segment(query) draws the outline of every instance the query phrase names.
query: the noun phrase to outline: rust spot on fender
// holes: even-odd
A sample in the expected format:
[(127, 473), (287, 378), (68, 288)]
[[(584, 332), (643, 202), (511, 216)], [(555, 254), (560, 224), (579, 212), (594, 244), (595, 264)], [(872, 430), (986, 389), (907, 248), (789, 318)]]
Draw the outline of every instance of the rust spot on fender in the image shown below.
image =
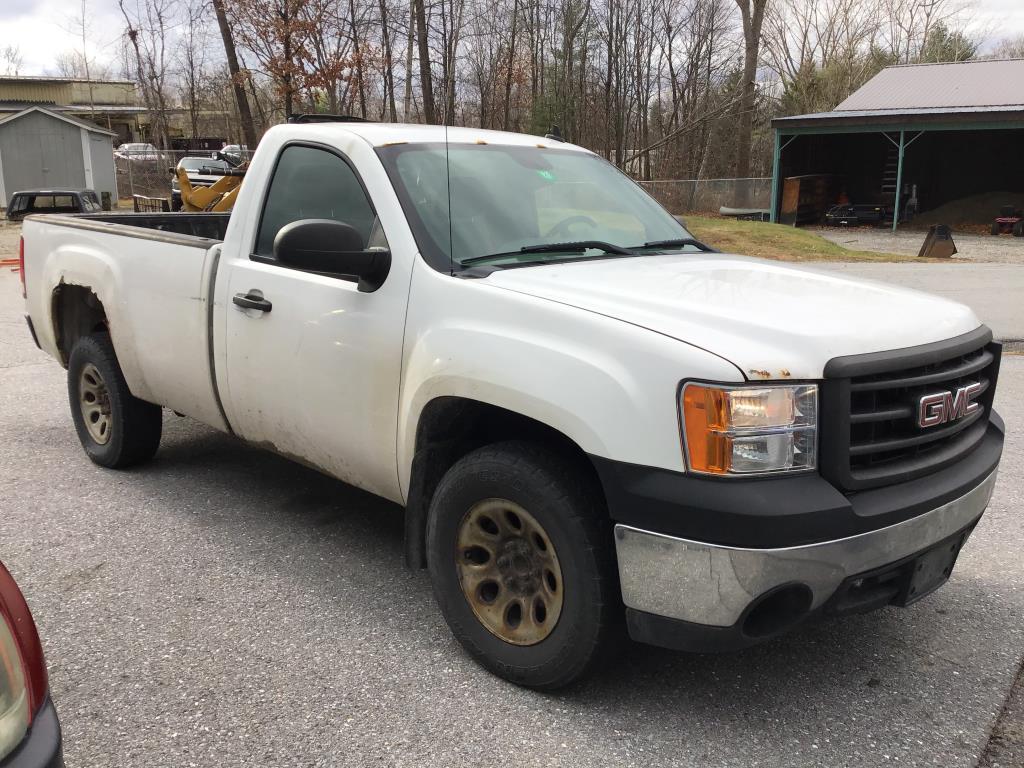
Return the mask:
[(782, 369), (781, 369), (780, 373), (782, 377), (787, 378), (791, 377), (791, 374), (789, 370), (785, 368), (784, 368)]
[(772, 377), (769, 371), (761, 369), (749, 369), (748, 372), (754, 376), (759, 377), (757, 378), (768, 379)]

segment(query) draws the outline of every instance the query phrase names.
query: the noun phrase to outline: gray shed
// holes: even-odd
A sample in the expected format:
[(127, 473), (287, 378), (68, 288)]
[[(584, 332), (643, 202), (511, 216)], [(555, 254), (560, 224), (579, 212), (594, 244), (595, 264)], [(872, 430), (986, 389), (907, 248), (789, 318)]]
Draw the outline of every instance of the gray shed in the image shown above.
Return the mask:
[(100, 196), (106, 191), (116, 205), (117, 191), (112, 141), (116, 134), (92, 124), (37, 106), (0, 118), (0, 206), (6, 208), (15, 192), (23, 190), (64, 188), (73, 189), (92, 189)]

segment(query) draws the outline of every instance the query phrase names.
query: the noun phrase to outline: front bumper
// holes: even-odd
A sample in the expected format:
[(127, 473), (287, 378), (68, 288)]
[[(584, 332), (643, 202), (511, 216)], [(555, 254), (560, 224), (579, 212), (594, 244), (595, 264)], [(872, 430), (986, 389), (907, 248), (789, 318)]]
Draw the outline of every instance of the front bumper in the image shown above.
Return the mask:
[(28, 732), (17, 748), (0, 763), (0, 768), (65, 768), (62, 753), (62, 738), (60, 726), (56, 711), (51, 700), (47, 699), (35, 716)]
[(807, 586), (811, 596), (809, 612), (823, 605), (848, 577), (871, 571), (914, 554), (950, 537), (976, 522), (988, 504), (997, 475), (993, 472), (976, 487), (959, 498), (902, 523), (847, 538), (815, 544), (777, 549), (749, 549), (709, 544), (641, 530), (623, 525), (615, 525), (615, 537), (623, 599), (628, 608), (693, 623), (723, 627), (734, 626), (756, 599), (781, 586), (794, 584)]

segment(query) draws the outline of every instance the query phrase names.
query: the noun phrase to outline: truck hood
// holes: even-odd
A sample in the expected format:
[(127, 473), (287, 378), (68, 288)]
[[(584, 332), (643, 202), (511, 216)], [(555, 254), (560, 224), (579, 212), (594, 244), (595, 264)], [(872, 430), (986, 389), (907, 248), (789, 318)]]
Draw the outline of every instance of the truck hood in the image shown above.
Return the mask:
[(754, 258), (706, 253), (606, 259), (500, 270), (489, 275), (486, 282), (500, 288), (546, 299), (615, 318), (704, 349), (734, 363), (748, 379), (821, 378), (825, 364), (834, 357), (902, 348), (943, 340), (977, 329), (980, 321), (968, 307), (936, 296), (879, 282), (854, 279)]

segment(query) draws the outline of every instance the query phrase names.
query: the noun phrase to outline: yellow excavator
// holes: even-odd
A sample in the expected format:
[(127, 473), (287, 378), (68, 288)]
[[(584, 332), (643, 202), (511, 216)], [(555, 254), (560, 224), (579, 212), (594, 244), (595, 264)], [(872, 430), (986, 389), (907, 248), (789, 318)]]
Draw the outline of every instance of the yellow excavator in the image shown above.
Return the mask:
[(226, 212), (231, 210), (237, 197), (249, 163), (245, 161), (240, 162), (228, 154), (216, 152), (213, 159), (224, 161), (228, 166), (227, 170), (217, 167), (207, 167), (200, 169), (202, 174), (222, 177), (211, 185), (193, 187), (188, 178), (188, 171), (180, 164), (171, 171), (177, 176), (180, 189), (181, 201), (181, 211), (190, 212)]

